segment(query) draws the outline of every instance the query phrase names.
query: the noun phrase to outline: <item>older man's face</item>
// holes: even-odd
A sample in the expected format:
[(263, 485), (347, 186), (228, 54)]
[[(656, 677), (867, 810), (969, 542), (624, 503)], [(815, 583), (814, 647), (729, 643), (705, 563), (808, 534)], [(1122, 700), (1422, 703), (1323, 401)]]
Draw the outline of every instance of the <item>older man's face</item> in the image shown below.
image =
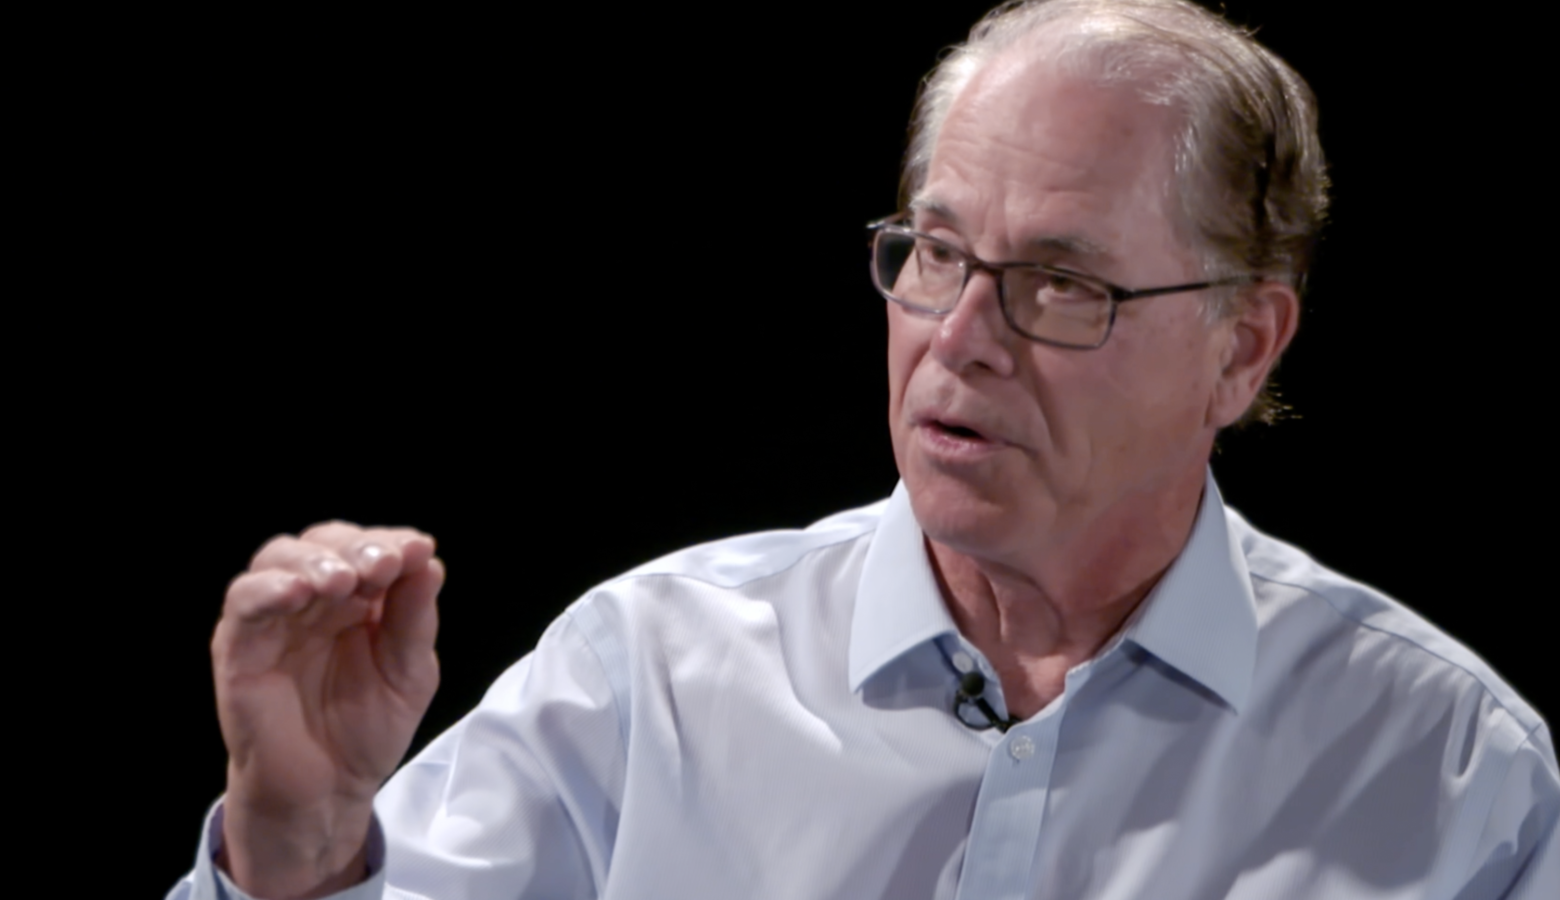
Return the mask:
[[(1199, 476), (1218, 425), (1212, 399), (1231, 334), (1228, 324), (1207, 324), (1200, 293), (1172, 295), (1123, 303), (1108, 343), (1096, 350), (1059, 349), (1027, 340), (1005, 325), (992, 276), (977, 272), (954, 311), (943, 317), (922, 316), (889, 303), (890, 422), (896, 458), (921, 526), (931, 538), (962, 553), (1015, 564), (1039, 542), (1064, 542), (1112, 511), (1136, 505)], [(987, 260), (1043, 262), (1087, 273), (1130, 288), (1191, 282), (1201, 278), (1193, 253), (1176, 237), (1170, 214), (1172, 111), (1060, 75), (1050, 65), (999, 59), (986, 67), (955, 102), (936, 145), (925, 185), (917, 199), (914, 226)]]

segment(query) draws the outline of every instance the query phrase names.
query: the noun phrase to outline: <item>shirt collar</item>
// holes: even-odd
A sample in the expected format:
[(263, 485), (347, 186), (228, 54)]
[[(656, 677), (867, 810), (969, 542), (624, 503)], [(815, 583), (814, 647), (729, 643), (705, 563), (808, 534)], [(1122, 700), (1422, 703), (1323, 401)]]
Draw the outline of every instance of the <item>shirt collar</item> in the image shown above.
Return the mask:
[[(1254, 674), (1258, 623), (1245, 555), (1227, 527), (1223, 501), (1210, 471), (1206, 476), (1204, 495), (1187, 544), (1143, 603), (1124, 637), (1210, 690), (1239, 712), (1248, 698)], [(915, 646), (956, 630), (929, 563), (922, 533), (914, 517), (905, 485), (900, 481), (887, 503), (863, 564), (851, 629), (848, 668), (851, 690), (858, 690), (873, 674)]]
[(901, 480), (887, 502), (863, 564), (853, 616), (849, 647), (848, 668), (851, 691), (857, 691), (868, 678), (911, 648), (957, 629), (943, 600), (927, 554), (922, 533), (911, 508), (907, 490)]
[(1255, 674), (1258, 628), (1254, 596), (1243, 549), (1229, 530), (1222, 497), (1209, 470), (1199, 511), (1186, 546), (1144, 601), (1141, 615), (1124, 637), (1218, 695), (1238, 713), (1245, 706)]

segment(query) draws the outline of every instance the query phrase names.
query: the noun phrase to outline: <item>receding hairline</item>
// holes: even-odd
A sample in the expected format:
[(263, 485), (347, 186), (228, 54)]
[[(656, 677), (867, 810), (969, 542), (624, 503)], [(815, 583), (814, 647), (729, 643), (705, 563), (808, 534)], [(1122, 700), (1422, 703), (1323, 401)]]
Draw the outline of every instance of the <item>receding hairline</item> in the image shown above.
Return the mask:
[[(1024, 64), (1042, 63), (1055, 67), (1057, 74), (1099, 88), (1125, 91), (1148, 105), (1167, 108), (1178, 122), (1169, 126), (1171, 143), (1178, 143), (1195, 117), (1175, 86), (1197, 66), (1165, 18), (1177, 15), (1174, 9), (1084, 2), (1038, 3), (1035, 16), (1020, 30), (989, 32), (977, 41), (976, 35), (992, 16), (978, 24), (969, 41), (955, 50), (952, 66), (941, 62), (928, 76), (923, 91), (943, 81), (939, 102), (929, 109), (919, 104), (901, 182), (904, 198), (917, 197), (924, 188), (934, 150), (953, 110), (993, 67), (1016, 58)], [(1180, 150), (1172, 146), (1172, 178), (1166, 189), (1178, 188)], [(965, 52), (977, 45), (984, 45), (979, 53)], [(1166, 41), (1156, 40), (1152, 35), (1165, 35)], [(1188, 223), (1176, 222), (1177, 229)]]
[[(911, 141), (905, 174), (917, 176), (901, 184), (910, 194), (902, 201), (906, 210), (927, 209), (953, 220), (952, 211), (925, 193), (933, 157), (955, 108), (992, 75), (995, 67), (1044, 65), (1060, 77), (1103, 90), (1121, 93), (1149, 106), (1166, 110), (1171, 116), (1164, 133), (1167, 170), (1163, 187), (1172, 227), (1189, 250), (1197, 252), (1198, 246), (1182, 217), (1176, 213), (1178, 181), (1178, 141), (1190, 117), (1190, 111), (1163, 89), (1191, 64), (1173, 54), (1156, 55), (1151, 61), (1138, 58), (1128, 70), (1118, 69), (1107, 54), (1122, 45), (1127, 36), (1161, 28), (1150, 15), (1141, 17), (1123, 9), (1100, 6), (1077, 8), (1058, 3), (1054, 13), (1030, 24), (1028, 28), (998, 38), (983, 54), (966, 56), (954, 81), (956, 89), (945, 92), (934, 128), (919, 135), (922, 141)], [(1108, 247), (1079, 233), (1040, 237), (1027, 243), (1087, 258), (1104, 260), (1114, 258)]]
[[(980, 90), (997, 66), (1012, 66), (1030, 71), (1019, 73), (1018, 84), (1005, 84), (1003, 90), (1019, 90), (1032, 74), (1034, 65), (1050, 68), (1049, 75), (1123, 95), (1151, 106), (1159, 106), (1143, 98), (1139, 83), (1118, 81), (1100, 75), (1090, 61), (1080, 65), (1069, 62), (1089, 46), (1071, 43), (1077, 32), (1068, 27), (1077, 22), (1103, 21), (1109, 17), (1091, 10), (1050, 19), (1019, 35), (982, 59), (950, 96), (929, 151), (921, 181), (905, 205), (906, 212), (924, 211), (962, 227), (962, 223), (950, 204), (926, 191), (933, 157), (955, 108), (966, 101), (972, 91)], [(1027, 248), (1072, 256), (1101, 264), (1117, 259), (1109, 246), (1078, 231), (1035, 235), (1022, 241)], [(1180, 125), (1174, 120), (1163, 127), (1168, 179), (1164, 186), (1166, 201), (1172, 201), (1175, 136)], [(1177, 120), (1185, 114), (1178, 110), (1172, 113)]]
[[(1011, 48), (1028, 46), (1032, 35), (1060, 41), (1081, 79), (1137, 89), (1144, 100), (1168, 107), (1183, 119), (1176, 143), (1171, 189), (1175, 192), (1171, 221), (1182, 243), (1197, 253), (1205, 281), (1247, 273), (1284, 283), (1303, 293), (1329, 207), (1330, 180), (1318, 132), (1316, 96), (1291, 65), (1254, 39), (1253, 32), (1190, 0), (1007, 0), (974, 25), (967, 40), (950, 48), (923, 81), (917, 98), (900, 179), (901, 209), (913, 200), (950, 199), (924, 196), (932, 154), (954, 100), (987, 63)], [(1240, 292), (1230, 287), (1210, 293), (1206, 313), (1220, 319), (1241, 307)], [(1271, 421), (1280, 406), (1265, 386), (1243, 420)]]

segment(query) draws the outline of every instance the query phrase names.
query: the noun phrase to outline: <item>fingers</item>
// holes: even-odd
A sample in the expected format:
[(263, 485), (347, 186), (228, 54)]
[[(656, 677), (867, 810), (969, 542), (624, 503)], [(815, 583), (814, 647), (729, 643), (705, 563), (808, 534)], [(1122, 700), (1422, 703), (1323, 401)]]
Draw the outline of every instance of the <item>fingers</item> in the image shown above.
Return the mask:
[(340, 521), (311, 527), (298, 537), (283, 535), (268, 541), (255, 555), (248, 570), (230, 584), (212, 648), (217, 657), (245, 671), (279, 654), (316, 640), (331, 640), (346, 629), (368, 623), (377, 633), (374, 651), (389, 676), (408, 685), (437, 684), (437, 665), (431, 652), (437, 627), (436, 597), (444, 578), (443, 564), (434, 557), (434, 540), (412, 529), (381, 528), (365, 529)]
[(317, 594), (334, 598), (346, 597), (357, 590), (360, 579), (358, 569), (329, 547), (306, 542), (283, 534), (266, 543), (256, 554), (246, 575), (274, 572), (290, 573)]
[[(306, 609), (316, 597), (338, 602), (350, 597), (377, 598), (399, 579), (427, 572), (435, 550), (432, 538), (413, 529), (395, 528), (364, 529), (341, 521), (313, 526), (298, 537), (281, 535), (266, 543), (253, 557), (249, 570), (231, 582), (224, 607), (224, 616), (240, 622), (257, 622), (278, 615), (289, 615)], [(442, 582), (442, 567), (432, 581), (419, 579), (418, 584)]]
[(401, 579), (390, 588), (386, 596), (374, 651), (378, 665), (388, 679), (406, 693), (431, 695), (438, 682), (437, 660), (433, 651), (438, 625), (436, 598), (445, 578), (443, 563), (435, 558), (418, 571)]
[(361, 580), (376, 589), (383, 589), (403, 575), (421, 570), (433, 556), (435, 547), (432, 538), (411, 528), (362, 528), (345, 522), (330, 522), (314, 526), (303, 532), (298, 540), (330, 549), (343, 561), (352, 566)]
[(257, 552), (250, 565), (250, 572), (278, 569), (295, 573), (305, 578), (321, 595), (340, 597), (354, 592), (368, 594), (380, 592), (403, 575), (422, 570), (433, 556), (434, 543), (428, 536), (410, 529), (363, 529), (344, 523), (335, 522), (312, 527), (298, 537), (284, 535), (273, 539)]
[(243, 622), (255, 622), (274, 616), (294, 613), (304, 608), (313, 597), (317, 596), (318, 590), (307, 577), (289, 571), (272, 569), (259, 572), (248, 572), (235, 579), (229, 587), (224, 608), (224, 616)]

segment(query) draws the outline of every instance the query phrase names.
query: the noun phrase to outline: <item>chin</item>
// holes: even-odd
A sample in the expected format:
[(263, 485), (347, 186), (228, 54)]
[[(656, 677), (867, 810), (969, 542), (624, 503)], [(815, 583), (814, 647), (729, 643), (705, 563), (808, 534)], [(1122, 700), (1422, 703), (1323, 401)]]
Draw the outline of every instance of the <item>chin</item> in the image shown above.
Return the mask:
[(1030, 509), (1035, 498), (1024, 496), (1035, 491), (1032, 485), (1025, 489), (998, 481), (994, 483), (971, 482), (934, 471), (921, 470), (903, 473), (917, 523), (929, 539), (958, 552), (977, 557), (1004, 557), (1019, 550), (1024, 535), (1034, 533), (1036, 510)]

